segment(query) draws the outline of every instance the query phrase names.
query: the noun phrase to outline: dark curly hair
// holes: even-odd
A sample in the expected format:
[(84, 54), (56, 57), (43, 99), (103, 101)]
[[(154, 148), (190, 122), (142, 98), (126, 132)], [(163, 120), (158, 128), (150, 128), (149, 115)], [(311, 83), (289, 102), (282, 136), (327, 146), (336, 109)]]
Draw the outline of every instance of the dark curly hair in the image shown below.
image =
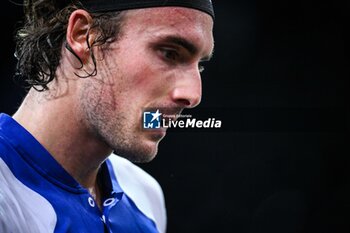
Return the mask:
[[(17, 31), (16, 38), (16, 48), (15, 55), (18, 60), (16, 70), (15, 77), (22, 79), (27, 83), (29, 88), (32, 87), (39, 91), (49, 90), (48, 85), (55, 77), (56, 70), (60, 62), (61, 56), (61, 49), (63, 45), (81, 62), (81, 69), (87, 74), (83, 76), (76, 75), (83, 78), (93, 76), (97, 74), (96, 60), (91, 48), (90, 55), (94, 64), (94, 71), (89, 73), (83, 69), (83, 63), (66, 42), (66, 31), (69, 18), (72, 12), (77, 9), (84, 9), (83, 5), (78, 1), (72, 1), (68, 4), (63, 0), (24, 0), (25, 23), (23, 27)], [(87, 40), (88, 47), (107, 45), (118, 38), (123, 20), (124, 12), (109, 12), (107, 13), (90, 13), (93, 19), (90, 29), (98, 32), (99, 34), (91, 45)]]

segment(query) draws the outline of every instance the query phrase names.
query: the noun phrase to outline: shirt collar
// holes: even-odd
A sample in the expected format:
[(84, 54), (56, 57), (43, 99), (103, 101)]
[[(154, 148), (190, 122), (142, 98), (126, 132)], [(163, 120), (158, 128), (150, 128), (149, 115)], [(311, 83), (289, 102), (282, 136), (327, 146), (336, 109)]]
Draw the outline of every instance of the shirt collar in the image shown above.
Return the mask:
[[(2, 113), (0, 116), (0, 134), (9, 142), (22, 158), (36, 170), (49, 180), (59, 186), (72, 192), (87, 192), (87, 190), (80, 185), (51, 155), (30, 133), (9, 115)], [(123, 192), (117, 180), (110, 162), (106, 160), (106, 164), (102, 166), (102, 170), (107, 168), (108, 172), (103, 172), (102, 180), (108, 180), (111, 185), (110, 189), (112, 193), (121, 193)]]

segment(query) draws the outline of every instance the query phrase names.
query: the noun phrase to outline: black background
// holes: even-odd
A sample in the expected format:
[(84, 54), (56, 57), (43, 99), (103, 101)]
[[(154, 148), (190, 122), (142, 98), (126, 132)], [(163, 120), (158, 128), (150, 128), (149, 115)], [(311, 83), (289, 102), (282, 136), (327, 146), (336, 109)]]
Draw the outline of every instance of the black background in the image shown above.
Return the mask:
[[(345, 22), (349, 15), (349, 3), (310, 1), (264, 1), (241, 0), (232, 2), (215, 1), (216, 17), (214, 33), (216, 46), (213, 61), (207, 64), (203, 77), (203, 100), (198, 109), (209, 117), (214, 116), (223, 120), (223, 130), (172, 131), (160, 144), (158, 157), (150, 163), (140, 165), (158, 180), (164, 189), (168, 214), (168, 233), (188, 233), (237, 232), (241, 233), (284, 232), (350, 232), (349, 127), (349, 79), (348, 26)], [(2, 25), (0, 53), (1, 62), (0, 111), (13, 114), (24, 96), (24, 91), (12, 79), (15, 62), (13, 57), (14, 45), (12, 41), (17, 20), (22, 18), (21, 8), (3, 0), (1, 19)]]

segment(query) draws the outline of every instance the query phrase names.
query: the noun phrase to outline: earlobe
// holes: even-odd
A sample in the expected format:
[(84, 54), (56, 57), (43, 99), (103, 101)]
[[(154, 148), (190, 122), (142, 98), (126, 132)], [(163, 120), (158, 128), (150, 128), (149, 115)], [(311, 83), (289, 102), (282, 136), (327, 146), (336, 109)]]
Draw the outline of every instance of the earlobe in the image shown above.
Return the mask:
[(92, 19), (89, 13), (84, 10), (75, 10), (70, 16), (68, 24), (66, 38), (67, 44), (70, 48), (73, 53), (80, 59), (82, 63), (86, 63), (89, 58), (89, 50), (93, 39), (93, 35), (89, 34), (89, 30), (92, 22)]

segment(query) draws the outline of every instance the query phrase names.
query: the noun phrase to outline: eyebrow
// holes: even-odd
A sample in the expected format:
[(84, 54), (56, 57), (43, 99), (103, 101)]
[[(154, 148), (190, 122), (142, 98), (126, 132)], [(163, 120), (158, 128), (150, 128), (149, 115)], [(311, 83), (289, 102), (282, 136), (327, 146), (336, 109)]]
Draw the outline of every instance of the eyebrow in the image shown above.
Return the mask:
[[(178, 36), (167, 36), (162, 39), (168, 42), (173, 43), (175, 44), (183, 47), (190, 52), (191, 55), (194, 55), (198, 53), (199, 51), (196, 45), (193, 44), (193, 43), (186, 39), (182, 37)], [(212, 52), (211, 54), (202, 58), (201, 61), (208, 61), (212, 58), (213, 54)]]

